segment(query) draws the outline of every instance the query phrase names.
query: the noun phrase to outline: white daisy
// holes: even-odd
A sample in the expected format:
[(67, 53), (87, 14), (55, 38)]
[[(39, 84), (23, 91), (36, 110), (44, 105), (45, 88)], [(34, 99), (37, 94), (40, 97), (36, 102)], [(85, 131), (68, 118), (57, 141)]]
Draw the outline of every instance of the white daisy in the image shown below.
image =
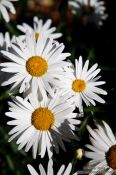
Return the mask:
[(104, 175), (110, 175), (114, 173), (115, 175), (116, 171), (116, 139), (111, 129), (108, 125), (108, 124), (103, 121), (104, 126), (101, 126), (97, 124), (97, 129), (93, 130), (88, 125), (87, 128), (91, 136), (90, 138), (92, 145), (87, 144), (86, 147), (90, 149), (92, 151), (86, 151), (85, 154), (86, 157), (92, 159), (89, 163), (88, 166), (89, 169), (93, 168), (92, 169), (90, 173), (90, 175), (99, 174), (97, 173), (104, 172)]
[[(48, 163), (47, 172), (47, 174), (45, 171), (43, 166), (41, 165), (43, 164), (39, 164), (39, 167), (40, 175), (54, 175), (53, 165), (53, 161), (50, 159)], [(72, 169), (72, 165), (70, 162), (65, 170), (65, 165), (62, 165), (56, 175), (70, 175)], [(29, 164), (27, 166), (29, 171), (31, 175), (39, 175), (35, 169)], [(77, 173), (72, 174), (75, 175), (77, 175)]]
[[(34, 33), (35, 39), (37, 40), (41, 34), (41, 32), (43, 36), (44, 34), (44, 37), (49, 38), (47, 37), (54, 39), (56, 39), (62, 36), (62, 34), (60, 33), (53, 33), (56, 29), (56, 27), (52, 27), (50, 28), (52, 21), (53, 20), (49, 19), (43, 24), (43, 20), (41, 18), (40, 20), (36, 17), (34, 17), (33, 20), (33, 28), (27, 24), (25, 23), (24, 23), (21, 25), (17, 25), (17, 28), (23, 32), (25, 34), (27, 33), (25, 32), (29, 31), (29, 33)], [(25, 35), (24, 35), (20, 36), (22, 39), (23, 40), (25, 39)]]
[(28, 96), (29, 98), (29, 102), (26, 100), (20, 97), (13, 98), (13, 102), (9, 102), (10, 107), (9, 110), (11, 111), (6, 113), (6, 116), (13, 118), (13, 119), (6, 124), (10, 125), (14, 125), (15, 126), (9, 133), (9, 135), (12, 135), (9, 140), (10, 141), (14, 139), (14, 138), (18, 136), (19, 137), (16, 143), (19, 144), (18, 150), (22, 149), (25, 145), (25, 149), (26, 153), (32, 146), (33, 156), (35, 159), (37, 154), (38, 153), (43, 158), (47, 150), (48, 154), (48, 155), (50, 159), (53, 153), (53, 148), (55, 149), (56, 153), (59, 153), (59, 145), (65, 152), (65, 147), (63, 141), (70, 141), (70, 139), (77, 139), (73, 131), (76, 130), (76, 125), (80, 124), (80, 120), (77, 120), (77, 114), (73, 113), (74, 107), (70, 105), (66, 101), (66, 97), (62, 99), (59, 92), (51, 99), (51, 98), (44, 99), (41, 101), (38, 100), (37, 94), (34, 92)]
[(2, 83), (3, 86), (8, 85), (14, 83), (14, 84), (11, 89), (12, 92), (18, 86), (20, 86), (20, 94), (31, 87), (35, 89), (34, 90), (38, 88), (39, 86), (39, 89), (43, 97), (47, 96), (46, 95), (46, 91), (53, 95), (51, 85), (55, 85), (58, 84), (58, 79), (63, 76), (65, 72), (64, 71), (63, 67), (69, 66), (71, 63), (64, 61), (66, 57), (70, 56), (70, 53), (61, 53), (64, 49), (64, 45), (61, 43), (60, 45), (59, 43), (53, 44), (53, 40), (51, 39), (46, 39), (41, 35), (37, 42), (34, 39), (32, 34), (27, 33), (25, 43), (21, 42), (17, 37), (17, 45), (12, 43), (11, 47), (13, 51), (13, 53), (6, 51), (1, 51), (3, 55), (7, 57), (11, 61), (3, 63), (1, 63), (1, 66), (6, 68), (4, 68), (0, 69), (4, 72), (15, 73), (10, 79)]
[(104, 1), (100, 0), (101, 1), (97, 0), (70, 0), (69, 3), (70, 6), (72, 6), (72, 10), (74, 14), (76, 14), (80, 15), (81, 19), (83, 20), (84, 24), (87, 24), (88, 22), (92, 23), (91, 22), (97, 25), (98, 26), (100, 26), (104, 23), (101, 21), (106, 19), (108, 15), (106, 14), (105, 13), (106, 7), (105, 9)]
[(10, 20), (9, 13), (8, 15), (7, 9), (13, 14), (17, 13), (16, 12), (13, 4), (11, 1), (19, 1), (17, 0), (0, 0), (0, 13), (1, 13), (3, 17), (6, 22), (9, 22)]
[(86, 104), (88, 106), (90, 106), (90, 104), (95, 105), (95, 101), (97, 101), (101, 103), (105, 103), (105, 102), (101, 97), (96, 94), (100, 94), (105, 95), (108, 93), (106, 91), (102, 90), (103, 89), (96, 87), (105, 83), (104, 81), (97, 81), (100, 77), (101, 76), (97, 76), (100, 71), (100, 69), (97, 69), (98, 64), (94, 64), (88, 71), (89, 61), (89, 60), (86, 61), (83, 67), (83, 63), (82, 58), (80, 55), (79, 60), (75, 60), (75, 66), (74, 74), (71, 74), (73, 75), (69, 77), (68, 75), (65, 79), (65, 80), (61, 78), (60, 87), (62, 89), (63, 95), (66, 94), (68, 94), (72, 103), (73, 103), (81, 110), (79, 111), (83, 111), (82, 103), (82, 99)]

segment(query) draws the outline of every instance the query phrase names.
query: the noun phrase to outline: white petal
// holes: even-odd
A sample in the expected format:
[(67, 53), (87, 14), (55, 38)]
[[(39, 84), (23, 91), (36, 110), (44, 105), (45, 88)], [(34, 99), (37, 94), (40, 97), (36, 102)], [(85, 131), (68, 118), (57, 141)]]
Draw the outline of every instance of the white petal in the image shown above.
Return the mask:
[(46, 175), (46, 173), (42, 165), (41, 164), (39, 165), (40, 175)]
[(9, 15), (6, 9), (2, 4), (0, 7), (1, 14), (2, 13), (3, 17), (7, 23), (8, 21), (9, 23), (10, 17), (9, 19)]
[(37, 171), (30, 165), (28, 164), (27, 166), (29, 171), (31, 175), (38, 175)]
[(70, 162), (64, 173), (64, 175), (69, 175), (71, 171), (72, 167), (72, 164)]
[(76, 74), (76, 78), (79, 79), (81, 78), (82, 68), (82, 57), (80, 55), (78, 63), (76, 66), (76, 69), (77, 73)]
[(58, 175), (62, 175), (64, 171), (65, 167), (65, 165), (62, 165), (59, 170), (57, 174)]
[(48, 163), (47, 172), (48, 175), (53, 175), (54, 174), (53, 169), (53, 162), (51, 158)]

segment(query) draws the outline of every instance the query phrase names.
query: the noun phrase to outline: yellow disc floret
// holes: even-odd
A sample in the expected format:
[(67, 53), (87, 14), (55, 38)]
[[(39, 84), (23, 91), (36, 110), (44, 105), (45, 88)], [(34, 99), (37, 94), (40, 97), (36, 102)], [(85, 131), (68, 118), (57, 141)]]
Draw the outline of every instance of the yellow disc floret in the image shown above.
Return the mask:
[(77, 79), (73, 81), (72, 86), (73, 91), (80, 93), (81, 92), (86, 88), (86, 82), (85, 81), (80, 79)]
[(43, 75), (47, 72), (48, 68), (48, 64), (46, 60), (43, 58), (39, 56), (33, 56), (29, 58), (26, 63), (26, 69), (31, 76), (39, 77)]
[(108, 166), (111, 168), (116, 170), (116, 145), (114, 145), (111, 147), (110, 148), (106, 154), (106, 158)]
[(94, 10), (94, 7), (89, 4), (87, 5), (85, 5), (85, 7), (86, 11), (90, 12)]
[(43, 131), (48, 130), (52, 127), (55, 121), (55, 119), (54, 115), (51, 110), (47, 109), (49, 108), (45, 108), (39, 107), (41, 108), (37, 108), (32, 114), (32, 121), (31, 119), (32, 124), (36, 129), (41, 130)]
[(39, 33), (37, 32), (35, 32), (35, 40), (37, 41), (39, 37)]

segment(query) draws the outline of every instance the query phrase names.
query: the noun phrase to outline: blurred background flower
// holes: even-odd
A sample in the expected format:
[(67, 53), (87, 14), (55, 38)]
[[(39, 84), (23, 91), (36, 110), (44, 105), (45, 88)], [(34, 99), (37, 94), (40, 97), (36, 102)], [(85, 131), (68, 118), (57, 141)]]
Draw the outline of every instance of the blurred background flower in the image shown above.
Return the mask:
[(97, 27), (103, 25), (102, 19), (103, 20), (105, 20), (106, 19), (108, 15), (106, 14), (105, 13), (106, 8), (105, 6), (105, 2), (100, 0), (70, 0), (69, 3), (69, 5), (72, 9), (73, 14), (77, 15), (83, 23), (85, 25), (89, 23), (95, 24)]
[(8, 11), (13, 14), (17, 13), (16, 12), (15, 8), (12, 2), (13, 1), (19, 1), (17, 0), (8, 0), (10, 1), (6, 0), (1, 0), (0, 3), (0, 12), (3, 18), (6, 22), (9, 22), (10, 21), (10, 17)]

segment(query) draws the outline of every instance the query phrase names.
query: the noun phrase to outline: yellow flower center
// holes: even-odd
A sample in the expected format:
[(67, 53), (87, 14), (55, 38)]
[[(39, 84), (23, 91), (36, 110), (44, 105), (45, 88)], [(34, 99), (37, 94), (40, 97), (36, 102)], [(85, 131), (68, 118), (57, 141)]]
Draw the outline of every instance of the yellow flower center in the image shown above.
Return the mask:
[(46, 131), (44, 130), (49, 130), (53, 125), (55, 121), (55, 119), (54, 115), (48, 108), (44, 108), (40, 107), (41, 108), (37, 108), (32, 114), (32, 121), (31, 119), (32, 125), (34, 125), (35, 128), (39, 130)]
[(35, 32), (35, 40), (37, 41), (39, 37), (39, 33), (37, 32)]
[(73, 91), (78, 92), (82, 92), (86, 87), (86, 82), (83, 80), (77, 79), (73, 81), (72, 86)]
[(93, 7), (92, 6), (88, 4), (89, 5), (85, 5), (85, 9), (88, 11), (94, 10), (93, 9)]
[(48, 68), (48, 64), (46, 60), (39, 56), (32, 56), (31, 59), (30, 57), (26, 63), (26, 68), (29, 74), (36, 77), (39, 77), (43, 75), (47, 72)]
[(111, 167), (111, 168), (116, 170), (116, 145), (114, 145), (111, 147), (110, 148), (106, 154), (106, 158), (108, 166)]

